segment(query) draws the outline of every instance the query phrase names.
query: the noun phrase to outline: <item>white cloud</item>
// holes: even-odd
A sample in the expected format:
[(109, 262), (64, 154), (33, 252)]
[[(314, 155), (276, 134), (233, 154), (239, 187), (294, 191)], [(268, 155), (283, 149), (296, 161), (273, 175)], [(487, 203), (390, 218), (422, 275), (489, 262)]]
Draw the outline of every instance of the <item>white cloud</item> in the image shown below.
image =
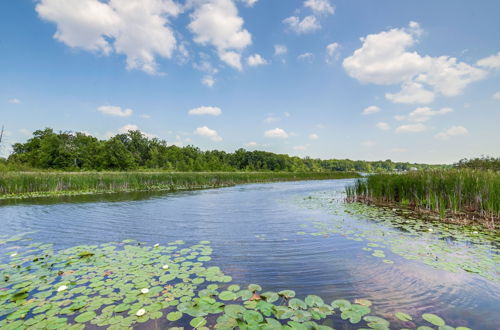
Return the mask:
[(394, 94), (388, 93), (385, 94), (385, 98), (395, 103), (418, 104), (427, 104), (433, 102), (435, 96), (434, 92), (428, 90), (424, 88), (422, 84), (412, 81), (410, 81), (403, 84), (400, 92)]
[(24, 128), (21, 128), (19, 131), (22, 135), (29, 136), (31, 135), (31, 133), (28, 129)]
[(492, 97), (495, 99), (499, 99), (500, 101), (500, 91), (495, 93), (494, 93)]
[(479, 66), (490, 69), (500, 69), (500, 53), (499, 51), (496, 55), (492, 55), (488, 57), (478, 60), (476, 64)]
[(278, 45), (274, 45), (274, 55), (277, 56), (283, 55), (287, 53), (288, 50), (286, 46), (285, 45), (281, 45), (277, 44)]
[(98, 106), (97, 110), (107, 115), (122, 117), (128, 117), (132, 115), (134, 110), (130, 109), (123, 109), (119, 106), (110, 106), (104, 105), (99, 107)]
[(17, 98), (12, 98), (8, 100), (8, 103), (15, 104), (20, 104), (21, 102), (22, 101)]
[(396, 115), (395, 114), (394, 119), (398, 121), (402, 121), (402, 120), (406, 119), (406, 116), (402, 115)]
[(389, 124), (385, 122), (378, 122), (376, 125), (376, 127), (382, 130), (389, 130), (391, 128)]
[(418, 123), (416, 124), (412, 124), (402, 125), (396, 128), (396, 133), (416, 133), (424, 131), (427, 128), (422, 123)]
[(270, 138), (284, 138), (282, 139), (288, 138), (289, 134), (284, 130), (280, 128), (277, 128), (266, 131), (264, 134), (264, 136)]
[(468, 135), (468, 131), (465, 127), (461, 126), (454, 126), (446, 130), (435, 135), (435, 138), (441, 140), (447, 140), (455, 136), (461, 136)]
[(259, 1), (257, 0), (240, 0), (240, 1), (244, 2), (247, 7), (252, 7)]
[(310, 63), (312, 63), (314, 59), (314, 54), (310, 52), (305, 52), (307, 53), (300, 54), (297, 58), (297, 59), (302, 61), (306, 61)]
[(258, 54), (254, 54), (248, 57), (247, 58), (247, 63), (248, 65), (253, 67), (261, 65), (264, 65), (268, 63), (266, 60), (261, 57), (262, 56)]
[(326, 62), (330, 64), (333, 63), (338, 60), (340, 55), (338, 49), (339, 51), (340, 46), (338, 43), (334, 42), (326, 46)]
[(424, 122), (428, 121), (431, 117), (438, 115), (445, 115), (445, 114), (453, 112), (454, 111), (450, 108), (443, 108), (439, 110), (432, 110), (431, 108), (427, 107), (420, 107), (411, 112), (408, 116), (408, 120), (414, 122)]
[(243, 28), (244, 20), (238, 14), (237, 8), (232, 0), (208, 0), (208, 1), (196, 2), (197, 6), (195, 10), (191, 15), (191, 22), (188, 26), (189, 30), (194, 34), (194, 41), (199, 44), (204, 45), (211, 45), (216, 48), (220, 59), (227, 64), (241, 71), (241, 51), (252, 43), (252, 39), (251, 35), (247, 30)]
[(391, 151), (389, 152), (396, 153), (403, 153), (409, 151), (405, 148), (393, 148), (389, 150)]
[(307, 0), (304, 2), (304, 6), (310, 8), (315, 14), (319, 15), (323, 14), (326, 15), (330, 15), (334, 14), (335, 10), (335, 7), (331, 4), (329, 0)]
[(251, 148), (256, 147), (259, 145), (255, 142), (252, 141), (245, 144), (246, 147), (253, 147)]
[(143, 114), (142, 113), (141, 118), (146, 119), (150, 119), (151, 117), (151, 116), (147, 114)]
[(202, 83), (203, 84), (209, 87), (213, 87), (215, 84), (215, 80), (213, 76), (207, 75), (203, 77), (201, 81)]
[[(417, 22), (411, 22), (407, 28), (397, 28), (375, 34), (371, 34), (361, 39), (362, 47), (354, 51), (352, 55), (344, 59), (343, 67), (350, 76), (362, 82), (382, 85), (403, 84), (403, 91), (397, 94), (388, 94), (387, 98), (397, 102), (413, 103), (428, 102), (431, 98), (430, 92), (439, 93), (446, 96), (454, 96), (460, 94), (467, 85), (475, 81), (482, 79), (486, 76), (486, 72), (463, 62), (458, 62), (456, 58), (445, 56), (438, 57), (422, 56), (416, 52), (407, 51), (417, 43), (422, 31)], [(425, 90), (423, 85), (432, 89), (432, 91)], [(411, 96), (412, 92), (418, 94)]]
[(284, 24), (287, 25), (290, 30), (298, 34), (304, 34), (308, 33), (313, 32), (321, 28), (319, 21), (317, 20), (315, 16), (310, 15), (305, 17), (301, 21), (298, 16), (292, 16), (285, 19), (283, 21)]
[(319, 136), (317, 134), (313, 133), (311, 134), (307, 137), (311, 140), (318, 140), (319, 138)]
[(195, 108), (188, 111), (188, 114), (191, 115), (207, 115), (218, 116), (222, 114), (222, 110), (221, 109), (217, 107), (207, 106), (200, 106), (202, 107)]
[(363, 115), (367, 115), (376, 113), (380, 112), (380, 108), (377, 106), (372, 105), (364, 109), (362, 113)]
[(134, 131), (139, 130), (138, 126), (133, 124), (128, 124), (118, 129), (118, 132), (123, 134), (128, 132), (129, 131)]
[(78, 48), (106, 55), (115, 52), (126, 56), (127, 70), (139, 69), (149, 74), (158, 74), (156, 57), (171, 58), (172, 54), (176, 47), (176, 40), (173, 32), (168, 25), (168, 18), (177, 16), (180, 11), (179, 6), (171, 0), (112, 0), (108, 2), (104, 2), (97, 0), (41, 0), (36, 7), (36, 11), (41, 18), (56, 24), (57, 28), (54, 38), (72, 48)]
[(220, 137), (216, 130), (211, 129), (206, 126), (202, 126), (204, 127), (200, 127), (195, 130), (194, 134), (205, 137), (209, 138), (213, 141), (218, 142), (222, 141), (222, 137)]
[(283, 114), (285, 117), (289, 117), (292, 115), (288, 112), (284, 112)]

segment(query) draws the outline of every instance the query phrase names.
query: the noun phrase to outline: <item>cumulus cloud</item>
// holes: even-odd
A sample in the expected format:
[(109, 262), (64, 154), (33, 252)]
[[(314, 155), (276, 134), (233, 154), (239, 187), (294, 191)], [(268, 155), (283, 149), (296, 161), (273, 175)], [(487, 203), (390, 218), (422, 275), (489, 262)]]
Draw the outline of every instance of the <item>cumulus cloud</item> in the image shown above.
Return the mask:
[(389, 124), (385, 122), (378, 122), (376, 125), (376, 127), (382, 130), (389, 130), (391, 128)]
[(289, 134), (284, 130), (280, 128), (277, 128), (266, 131), (264, 134), (265, 137), (272, 138), (280, 138), (284, 139), (288, 138)]
[(242, 2), (248, 7), (252, 7), (259, 1), (257, 0), (239, 0)]
[(239, 70), (242, 70), (241, 61), (241, 51), (251, 44), (252, 40), (251, 34), (247, 30), (243, 28), (244, 20), (238, 15), (238, 11), (233, 1), (229, 0), (209, 0), (196, 2), (196, 7), (194, 11), (191, 15), (191, 21), (187, 28), (194, 34), (194, 41), (199, 44), (204, 45), (211, 45), (216, 48), (219, 58), (228, 65)]
[(492, 97), (495, 99), (499, 99), (500, 101), (500, 91), (495, 93), (494, 93)]
[(123, 109), (119, 106), (114, 106), (104, 105), (99, 107), (98, 106), (97, 110), (104, 114), (113, 116), (122, 117), (128, 117), (132, 115), (134, 110), (130, 109)]
[(380, 108), (377, 106), (372, 105), (364, 109), (362, 113), (364, 115), (368, 115), (380, 112)]
[(263, 121), (268, 124), (282, 120), (281, 119), (281, 118), (277, 116), (275, 116), (271, 114), (272, 115), (268, 115)]
[(191, 115), (205, 115), (218, 116), (222, 114), (222, 110), (221, 109), (217, 107), (207, 106), (200, 106), (202, 107), (195, 108), (188, 111), (188, 114)]
[(247, 63), (248, 65), (253, 67), (267, 64), (268, 62), (258, 54), (253, 54), (247, 58)]
[(335, 10), (335, 7), (331, 4), (329, 0), (306, 0), (304, 3), (304, 7), (310, 8), (315, 14), (320, 15), (330, 15), (334, 14)]
[(427, 107), (420, 107), (411, 112), (408, 116), (408, 120), (414, 122), (424, 122), (428, 121), (431, 117), (440, 115), (444, 115), (452, 112), (454, 111), (450, 108), (445, 107), (439, 110), (432, 110), (431, 108)]
[(336, 62), (339, 58), (340, 55), (338, 49), (339, 51), (340, 46), (338, 43), (334, 42), (326, 46), (326, 57), (325, 59), (326, 63), (330, 64)]
[(209, 128), (206, 126), (202, 126), (204, 127), (200, 127), (195, 130), (194, 134), (201, 136), (206, 137), (212, 140), (213, 141), (218, 142), (222, 141), (222, 137), (220, 136), (219, 135), (217, 131)]
[(452, 126), (452, 127), (446, 130), (435, 135), (435, 138), (441, 140), (447, 140), (455, 136), (461, 136), (468, 135), (468, 131), (465, 127), (461, 126)]
[(385, 98), (395, 103), (418, 104), (427, 104), (433, 102), (435, 95), (435, 93), (424, 88), (422, 84), (412, 81), (407, 82), (403, 84), (400, 92), (392, 94), (388, 93), (385, 94)]
[(138, 126), (134, 124), (128, 124), (122, 127), (117, 131), (120, 133), (127, 133), (129, 131), (134, 131), (139, 130)]
[(246, 147), (251, 147), (253, 148), (258, 146), (257, 142), (252, 141), (245, 144)]
[(319, 136), (317, 134), (313, 133), (311, 134), (307, 137), (311, 140), (318, 140), (319, 138)]
[(20, 104), (21, 102), (21, 100), (17, 98), (12, 98), (8, 100), (8, 103), (15, 104)]
[(112, 0), (108, 2), (104, 2), (97, 0), (41, 0), (36, 7), (36, 11), (42, 19), (55, 23), (57, 28), (54, 38), (72, 48), (78, 48), (106, 55), (115, 52), (126, 56), (127, 70), (138, 69), (150, 74), (158, 74), (156, 57), (170, 58), (176, 47), (176, 40), (172, 29), (168, 26), (169, 18), (177, 16), (180, 11), (179, 6), (171, 0)]
[[(412, 21), (407, 28), (397, 28), (375, 34), (371, 34), (361, 39), (363, 45), (343, 61), (343, 67), (350, 76), (364, 83), (372, 83), (382, 85), (402, 84), (403, 90), (399, 93), (386, 95), (392, 101), (402, 103), (427, 103), (434, 97), (429, 93), (437, 93), (447, 96), (454, 96), (460, 94), (465, 87), (471, 83), (483, 79), (486, 75), (485, 71), (448, 56), (433, 57), (429, 56), (423, 56), (414, 51), (409, 51), (418, 41), (422, 31), (418, 23)], [(432, 90), (424, 90), (424, 86)]]
[(299, 146), (294, 146), (293, 149), (297, 151), (303, 151), (307, 149), (307, 146), (303, 145), (297, 145)]
[(216, 82), (214, 77), (209, 75), (207, 75), (203, 77), (201, 81), (202, 83), (203, 84), (211, 88), (212, 87), (214, 86), (215, 82)]
[(291, 16), (283, 20), (283, 22), (288, 28), (290, 30), (298, 34), (304, 34), (313, 32), (321, 28), (320, 24), (316, 17), (312, 15), (308, 15), (301, 20), (298, 16)]
[(287, 53), (288, 50), (286, 46), (285, 45), (281, 45), (277, 44), (278, 45), (274, 45), (274, 55), (277, 56), (283, 55)]
[(314, 58), (314, 54), (310, 52), (306, 52), (306, 53), (301, 54), (296, 58), (301, 61), (305, 61), (311, 63), (313, 62)]
[(479, 66), (490, 69), (500, 69), (500, 53), (499, 51), (496, 55), (492, 55), (488, 57), (478, 60), (476, 64)]
[(418, 124), (412, 124), (402, 125), (396, 128), (396, 133), (416, 133), (424, 131), (426, 129), (425, 125), (421, 123), (416, 123)]

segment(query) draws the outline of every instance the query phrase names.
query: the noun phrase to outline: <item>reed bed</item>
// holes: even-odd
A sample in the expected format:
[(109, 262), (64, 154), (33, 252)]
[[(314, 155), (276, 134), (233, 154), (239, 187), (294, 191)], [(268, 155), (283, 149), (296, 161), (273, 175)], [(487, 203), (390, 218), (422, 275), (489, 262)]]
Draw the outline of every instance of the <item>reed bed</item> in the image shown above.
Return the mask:
[(378, 204), (393, 204), (438, 214), (441, 219), (453, 218), (459, 222), (471, 222), (466, 220), (475, 220), (493, 228), (498, 227), (500, 220), (500, 172), (464, 169), (462, 170), (435, 170), (408, 172), (403, 174), (381, 174), (371, 175), (364, 179), (358, 179), (354, 185), (346, 188), (347, 197), (348, 201), (359, 201)]
[(222, 187), (248, 183), (307, 180), (320, 180), (350, 178), (359, 177), (358, 173), (348, 172), (306, 172), (302, 173), (294, 172), (221, 172), (217, 173), (211, 172), (201, 173), (197, 172), (181, 173), (153, 172), (4, 172), (0, 172), (0, 198), (13, 198), (39, 196), (87, 193), (97, 193), (135, 191), (159, 191), (164, 190), (168, 191), (198, 189)]

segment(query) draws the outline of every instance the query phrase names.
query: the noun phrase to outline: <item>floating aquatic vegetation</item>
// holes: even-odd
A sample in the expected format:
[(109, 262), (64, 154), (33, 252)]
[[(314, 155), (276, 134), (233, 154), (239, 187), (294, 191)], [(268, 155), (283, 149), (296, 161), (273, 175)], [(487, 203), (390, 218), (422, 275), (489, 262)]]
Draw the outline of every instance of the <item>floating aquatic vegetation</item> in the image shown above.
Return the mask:
[(497, 266), (500, 262), (500, 251), (497, 232), (476, 226), (467, 226), (448, 224), (437, 221), (431, 222), (413, 218), (410, 212), (403, 212), (396, 210), (371, 206), (360, 203), (344, 203), (345, 194), (332, 191), (319, 193), (299, 200), (299, 204), (312, 209), (323, 209), (332, 215), (331, 219), (323, 222), (312, 220), (312, 230), (300, 232), (297, 234), (329, 237), (331, 235), (342, 235), (348, 239), (367, 243), (362, 250), (388, 264), (394, 263), (391, 253), (410, 260), (417, 260), (435, 268), (452, 272), (463, 271), (476, 274), (492, 281), (500, 282), (500, 278), (497, 272)]
[[(55, 252), (50, 245), (36, 243), (1, 258), (0, 271), (6, 276), (0, 286), (0, 329), (47, 328), (83, 329), (87, 327), (106, 327), (110, 329), (128, 329), (139, 323), (158, 322), (169, 327), (190, 327), (196, 329), (216, 328), (221, 329), (248, 328), (283, 329), (331, 329), (332, 322), (345, 322), (375, 329), (389, 329), (390, 321), (370, 314), (372, 302), (361, 298), (354, 301), (336, 300), (329, 304), (318, 295), (308, 295), (303, 299), (297, 298), (291, 289), (278, 292), (266, 291), (258, 284), (251, 284), (245, 287), (231, 283), (231, 277), (224, 274), (219, 267), (204, 265), (212, 251), (207, 240), (186, 248), (183, 240), (151, 247), (129, 240), (123, 242), (75, 247)], [(421, 321), (444, 327), (446, 322), (435, 314), (423, 314)], [(413, 320), (412, 316), (399, 311), (393, 321), (400, 322)]]

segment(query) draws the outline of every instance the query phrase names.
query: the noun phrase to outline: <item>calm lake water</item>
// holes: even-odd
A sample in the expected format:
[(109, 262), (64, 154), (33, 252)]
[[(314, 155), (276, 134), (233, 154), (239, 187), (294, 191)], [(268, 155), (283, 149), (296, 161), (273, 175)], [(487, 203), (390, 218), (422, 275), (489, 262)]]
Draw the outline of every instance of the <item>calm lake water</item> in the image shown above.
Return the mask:
[[(350, 239), (356, 232), (377, 231), (383, 234), (395, 230), (384, 223), (376, 223), (369, 219), (344, 213), (340, 215), (320, 205), (306, 203), (309, 196), (340, 196), (349, 180), (334, 180), (245, 185), (219, 189), (163, 194), (141, 193), (76, 197), (61, 199), (47, 199), (0, 206), (0, 235), (12, 236), (22, 232), (34, 232), (28, 235), (36, 242), (52, 243), (58, 249), (84, 244), (96, 244), (133, 239), (153, 244), (181, 240), (194, 244), (201, 240), (211, 240), (214, 251), (211, 263), (217, 265), (238, 284), (259, 283), (264, 291), (295, 290), (301, 299), (308, 294), (317, 294), (325, 300), (366, 298), (373, 302), (372, 310), (375, 314), (388, 317), (396, 311), (402, 311), (410, 314), (433, 313), (444, 317), (451, 326), (466, 326), (476, 329), (499, 329), (500, 287), (498, 279), (498, 264), (494, 264), (493, 279), (463, 271), (451, 272), (433, 267), (418, 260), (409, 260), (382, 248), (394, 263), (385, 263), (365, 251), (367, 241)], [(339, 224), (336, 228), (349, 228), (350, 232), (309, 235), (318, 231), (313, 224)], [(431, 240), (443, 240), (423, 234), (410, 236), (408, 241), (426, 244)], [(474, 244), (457, 246), (451, 241), (447, 244), (465, 255), (474, 251)], [(489, 253), (497, 259), (499, 250), (481, 247), (481, 253)], [(498, 247), (498, 240), (487, 243)]]

